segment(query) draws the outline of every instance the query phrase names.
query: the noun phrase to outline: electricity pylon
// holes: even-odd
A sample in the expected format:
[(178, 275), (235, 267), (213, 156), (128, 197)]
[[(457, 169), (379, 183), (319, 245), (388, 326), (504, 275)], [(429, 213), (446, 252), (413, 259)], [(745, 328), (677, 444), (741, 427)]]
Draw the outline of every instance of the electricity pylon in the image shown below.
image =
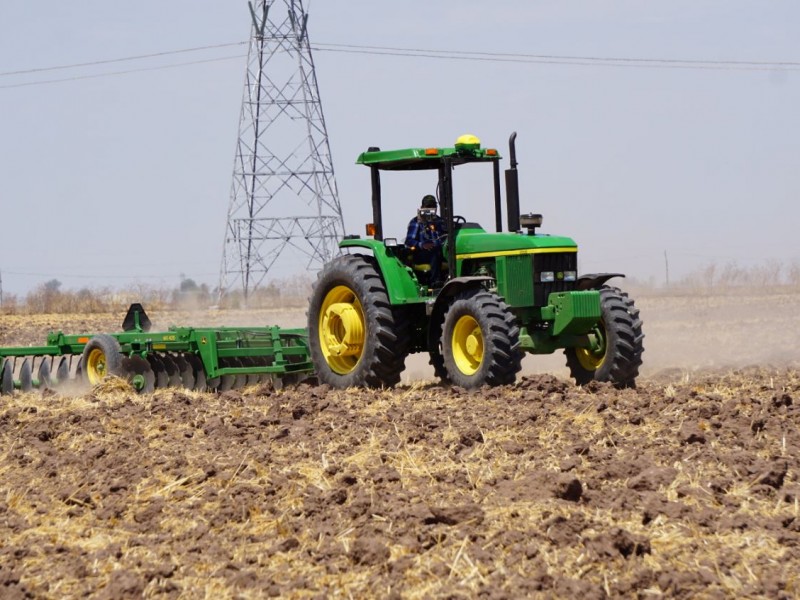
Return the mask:
[(281, 262), (292, 261), (296, 271), (316, 270), (339, 252), (338, 244), (345, 230), (335, 181), (330, 149), (307, 30), (308, 13), (304, 11), (302, 0), (261, 0), (249, 4), (252, 26), (230, 201), (226, 226), (220, 277), (220, 297), (240, 284), (245, 299), (263, 283), (268, 273)]

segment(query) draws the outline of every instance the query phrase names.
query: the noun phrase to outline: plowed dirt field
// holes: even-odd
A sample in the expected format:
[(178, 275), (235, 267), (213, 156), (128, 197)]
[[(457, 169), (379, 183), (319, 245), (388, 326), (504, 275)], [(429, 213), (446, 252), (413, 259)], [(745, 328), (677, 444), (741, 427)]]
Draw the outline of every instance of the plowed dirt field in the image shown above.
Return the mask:
[[(787, 299), (781, 323), (747, 321), (751, 304), (725, 298), (698, 320), (696, 305), (686, 304), (686, 315), (661, 299), (639, 302), (645, 322), (645, 370), (637, 389), (617, 390), (603, 383), (578, 388), (565, 376), (562, 357), (527, 369), (516, 385), (468, 392), (429, 381), (424, 360), (411, 362), (405, 384), (387, 391), (339, 390), (307, 385), (276, 391), (267, 385), (213, 395), (166, 389), (138, 396), (117, 379), (77, 393), (36, 392), (0, 398), (0, 598), (142, 597), (201, 598), (311, 597), (412, 598), (798, 597), (800, 564), (800, 375), (796, 336), (798, 322)], [(95, 317), (0, 317), (0, 345), (41, 343), (50, 327), (76, 332), (117, 330), (120, 315)], [(153, 322), (303, 325), (302, 313), (278, 315), (151, 315)]]

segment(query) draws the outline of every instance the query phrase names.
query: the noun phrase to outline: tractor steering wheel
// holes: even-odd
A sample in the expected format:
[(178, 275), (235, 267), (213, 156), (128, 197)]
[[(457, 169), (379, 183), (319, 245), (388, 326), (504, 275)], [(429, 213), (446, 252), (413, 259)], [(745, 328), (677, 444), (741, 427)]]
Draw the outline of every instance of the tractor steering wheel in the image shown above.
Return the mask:
[[(462, 216), (458, 215), (453, 216), (454, 225), (462, 225), (467, 223), (466, 219)], [(447, 240), (448, 236), (448, 232), (444, 232), (439, 236), (443, 241)]]

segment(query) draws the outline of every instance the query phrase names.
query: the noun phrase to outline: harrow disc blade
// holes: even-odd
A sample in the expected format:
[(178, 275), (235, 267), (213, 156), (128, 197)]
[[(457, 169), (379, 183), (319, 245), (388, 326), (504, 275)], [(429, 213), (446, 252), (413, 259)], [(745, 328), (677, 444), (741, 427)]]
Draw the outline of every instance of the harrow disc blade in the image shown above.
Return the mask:
[[(216, 387), (217, 392), (224, 392), (233, 389), (236, 383), (236, 376), (232, 375), (224, 375), (217, 377), (218, 381)], [(220, 359), (219, 363), (221, 367), (227, 367), (232, 366), (228, 359)]]
[(184, 354), (185, 359), (192, 368), (195, 380), (194, 388), (193, 389), (197, 391), (206, 391), (208, 386), (202, 360), (194, 354)]
[(30, 392), (33, 388), (33, 384), (32, 371), (31, 366), (27, 358), (24, 358), (20, 370), (20, 388), (22, 392)]
[(147, 356), (147, 360), (153, 370), (155, 377), (155, 387), (159, 389), (168, 387), (169, 383), (169, 376), (163, 362), (158, 355), (152, 354)]
[(137, 356), (122, 359), (121, 370), (122, 374), (130, 381), (138, 393), (153, 393), (155, 385), (155, 375), (149, 363), (144, 359)]
[(4, 359), (2, 363), (2, 374), (0, 377), (0, 392), (4, 395), (12, 395), (14, 390), (13, 369), (13, 361), (10, 359)]
[(66, 356), (62, 356), (59, 361), (58, 366), (56, 370), (56, 383), (63, 383), (69, 379), (69, 360)]
[(171, 357), (177, 368), (183, 386), (187, 389), (193, 390), (195, 385), (194, 369), (191, 366), (182, 355), (175, 355)]
[(168, 377), (168, 385), (171, 387), (182, 387), (182, 382), (181, 376), (177, 366), (173, 359), (173, 357), (167, 354), (164, 354), (159, 356), (166, 370)]
[(217, 391), (222, 392), (232, 390), (236, 381), (236, 377), (232, 375), (223, 375), (218, 378), (219, 382), (217, 385)]
[(50, 359), (46, 356), (40, 364), (37, 373), (40, 388), (45, 389), (53, 389), (53, 382), (51, 377), (50, 364)]
[[(244, 388), (247, 384), (248, 380), (248, 375), (242, 374), (234, 375), (234, 381), (232, 387), (232, 389), (236, 390)], [(228, 359), (228, 366), (235, 367), (244, 367), (245, 363), (240, 359), (236, 358)]]
[[(260, 382), (261, 378), (259, 374), (255, 373), (246, 375), (246, 386), (252, 386), (256, 385)], [(257, 360), (254, 358), (242, 358), (240, 360), (244, 366), (253, 367), (259, 366)]]
[[(268, 357), (259, 357), (255, 359), (258, 366), (272, 366), (272, 358)], [(260, 374), (259, 383), (267, 383), (273, 381), (275, 378), (271, 374), (267, 373)]]

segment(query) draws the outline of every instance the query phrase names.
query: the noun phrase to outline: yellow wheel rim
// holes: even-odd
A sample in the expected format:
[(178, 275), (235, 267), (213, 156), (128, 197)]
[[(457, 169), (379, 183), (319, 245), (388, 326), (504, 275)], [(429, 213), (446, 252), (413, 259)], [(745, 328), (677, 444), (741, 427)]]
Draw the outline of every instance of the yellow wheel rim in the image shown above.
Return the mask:
[(97, 348), (91, 350), (87, 359), (86, 371), (89, 381), (92, 385), (96, 384), (102, 380), (107, 374), (107, 362), (105, 354), (101, 349)]
[(597, 371), (603, 364), (606, 358), (606, 351), (607, 349), (604, 323), (601, 322), (598, 327), (595, 328), (594, 333), (597, 337), (598, 341), (597, 349), (587, 348), (576, 348), (575, 351), (579, 364), (585, 369), (592, 372)]
[(320, 344), (323, 355), (329, 367), (338, 374), (345, 375), (353, 371), (361, 358), (364, 349), (366, 334), (366, 323), (363, 309), (356, 295), (349, 287), (342, 285), (333, 288), (326, 294), (320, 310), (318, 323)]
[(454, 326), (451, 340), (453, 356), (456, 367), (463, 373), (467, 375), (474, 375), (480, 368), (484, 354), (484, 349), (482, 332), (479, 324), (475, 318), (469, 315), (464, 315), (458, 319)]

